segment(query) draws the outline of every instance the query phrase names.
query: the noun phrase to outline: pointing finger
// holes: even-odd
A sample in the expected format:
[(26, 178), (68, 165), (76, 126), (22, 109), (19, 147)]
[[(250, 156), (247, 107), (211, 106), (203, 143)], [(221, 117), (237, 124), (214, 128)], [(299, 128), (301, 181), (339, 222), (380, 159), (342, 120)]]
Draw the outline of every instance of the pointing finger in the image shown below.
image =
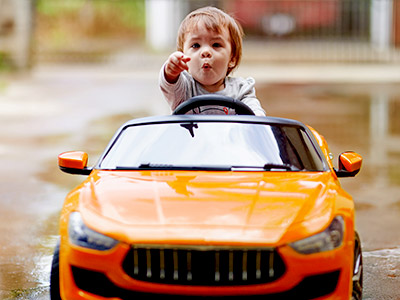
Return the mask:
[(182, 61), (186, 63), (190, 61), (192, 59), (188, 56), (183, 55), (181, 59)]

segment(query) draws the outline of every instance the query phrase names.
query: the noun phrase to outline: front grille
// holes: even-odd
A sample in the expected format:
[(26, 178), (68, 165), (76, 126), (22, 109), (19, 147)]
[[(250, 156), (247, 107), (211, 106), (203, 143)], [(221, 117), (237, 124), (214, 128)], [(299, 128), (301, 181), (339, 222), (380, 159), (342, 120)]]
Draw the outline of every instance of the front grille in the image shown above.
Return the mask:
[(160, 247), (143, 245), (145, 246), (133, 246), (127, 255), (123, 263), (123, 267), (126, 273), (131, 277), (138, 280), (157, 283), (187, 285), (224, 286), (256, 284), (272, 282), (284, 274), (285, 270), (284, 263), (275, 249), (259, 248), (240, 249), (236, 248), (194, 247)]

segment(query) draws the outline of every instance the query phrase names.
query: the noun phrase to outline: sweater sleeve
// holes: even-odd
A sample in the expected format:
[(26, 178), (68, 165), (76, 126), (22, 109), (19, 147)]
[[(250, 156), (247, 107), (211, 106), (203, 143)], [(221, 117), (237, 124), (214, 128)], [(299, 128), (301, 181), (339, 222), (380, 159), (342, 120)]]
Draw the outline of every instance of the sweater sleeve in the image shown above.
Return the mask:
[(243, 103), (247, 105), (252, 109), (256, 116), (266, 116), (266, 112), (265, 111), (262, 107), (260, 102), (256, 96), (255, 87), (255, 80), (251, 77), (247, 77), (249, 78), (244, 79), (244, 84), (240, 85), (239, 98)]
[(181, 72), (176, 83), (170, 83), (166, 80), (164, 71), (165, 65), (166, 64), (164, 64), (161, 69), (159, 75), (159, 85), (165, 99), (169, 105), (171, 109), (172, 110), (173, 110), (181, 103), (185, 100), (186, 90), (185, 79)]

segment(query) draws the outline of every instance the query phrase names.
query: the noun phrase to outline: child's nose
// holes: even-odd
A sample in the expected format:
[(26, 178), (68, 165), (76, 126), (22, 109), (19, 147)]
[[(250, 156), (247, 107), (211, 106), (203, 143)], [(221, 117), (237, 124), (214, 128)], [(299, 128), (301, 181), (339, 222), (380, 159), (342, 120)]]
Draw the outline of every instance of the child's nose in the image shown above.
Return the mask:
[(211, 54), (212, 56), (210, 49), (208, 47), (204, 47), (206, 48), (203, 48), (202, 55), (203, 58), (207, 58), (211, 57)]

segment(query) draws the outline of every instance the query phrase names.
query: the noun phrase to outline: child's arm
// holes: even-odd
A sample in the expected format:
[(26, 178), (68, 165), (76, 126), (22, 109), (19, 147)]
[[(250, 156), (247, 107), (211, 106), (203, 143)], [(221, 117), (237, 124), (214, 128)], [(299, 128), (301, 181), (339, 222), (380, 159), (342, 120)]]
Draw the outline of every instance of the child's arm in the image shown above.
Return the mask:
[(176, 83), (181, 72), (188, 69), (187, 61), (188, 62), (190, 61), (190, 57), (186, 56), (181, 52), (177, 51), (173, 53), (169, 56), (169, 57), (165, 64), (164, 71), (165, 79), (170, 83)]

